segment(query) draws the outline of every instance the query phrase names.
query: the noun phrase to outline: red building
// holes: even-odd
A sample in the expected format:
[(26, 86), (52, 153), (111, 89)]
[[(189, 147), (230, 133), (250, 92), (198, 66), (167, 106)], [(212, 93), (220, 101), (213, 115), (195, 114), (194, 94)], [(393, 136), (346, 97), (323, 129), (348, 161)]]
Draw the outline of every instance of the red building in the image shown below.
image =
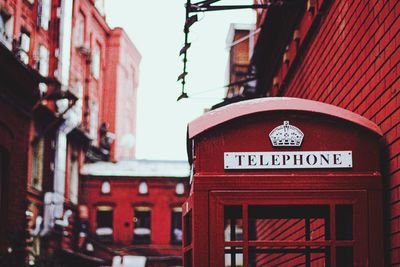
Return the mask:
[[(288, 0), (274, 5), (266, 10), (257, 10), (257, 28), (260, 30), (251, 63), (257, 83), (253, 90), (244, 90), (241, 96), (235, 100), (273, 96), (284, 96), (306, 98), (335, 105), (361, 115), (377, 124), (383, 131), (380, 161), (382, 166), (384, 193), (384, 204), (375, 208), (384, 210), (383, 219), (386, 231), (379, 233), (384, 237), (385, 265), (394, 266), (400, 264), (399, 241), (399, 223), (398, 204), (400, 140), (398, 131), (400, 119), (398, 90), (400, 73), (399, 68), (399, 17), (400, 3), (396, 1), (292, 1)], [(268, 1), (254, 1), (258, 3), (265, 3)]]
[[(103, 11), (102, 1), (83, 0), (74, 2), (73, 11), (73, 27), (71, 47), (71, 60), (70, 83), (77, 91), (81, 90), (83, 111), (82, 127), (93, 140), (87, 156), (88, 161), (106, 160), (133, 159), (135, 155), (136, 117), (136, 105), (139, 67), (141, 56), (132, 42), (121, 28), (112, 29), (106, 24)], [(98, 130), (103, 126), (103, 134)]]
[[(69, 109), (77, 98), (65, 89), (61, 90), (60, 83), (55, 74), (58, 62), (55, 57), (49, 57), (55, 53), (58, 43), (58, 33), (56, 21), (56, 12), (50, 1), (4, 1), (0, 1), (0, 25), (2, 54), (4, 58), (0, 63), (2, 70), (2, 86), (4, 94), (11, 89), (14, 97), (7, 96), (1, 100), (1, 106), (7, 109), (8, 103), (12, 103), (16, 111), (3, 110), (4, 114), (9, 114), (2, 117), (2, 122), (9, 131), (1, 133), (1, 140), (7, 140), (10, 133), (14, 140), (4, 147), (6, 155), (2, 158), (8, 161), (2, 165), (5, 176), (2, 177), (2, 196), (8, 196), (2, 200), (2, 228), (5, 232), (1, 234), (1, 258), (6, 260), (5, 266), (21, 266), (26, 262), (32, 264), (39, 259), (40, 235), (42, 222), (43, 222), (44, 192), (53, 190), (53, 164), (55, 156), (52, 142), (55, 138), (57, 129), (66, 120), (55, 110), (55, 100), (65, 101), (65, 108)], [(23, 110), (23, 121), (19, 116)], [(23, 176), (19, 176), (19, 172), (23, 172)]]
[(41, 78), (36, 72), (28, 68), (16, 59), (10, 50), (0, 42), (0, 72), (2, 73), (0, 77), (0, 89), (1, 93), (0, 104), (0, 111), (2, 115), (0, 119), (0, 229), (0, 266), (23, 266), (25, 258), (26, 220), (25, 212), (26, 210), (26, 186), (28, 181), (29, 169), (27, 164), (21, 165), (21, 162), (28, 163), (28, 153), (30, 146), (30, 132), (33, 121), (31, 110), (39, 100), (37, 87)]
[[(82, 170), (81, 199), (88, 211), (87, 220), (89, 240), (94, 247), (94, 254), (110, 260), (114, 256), (145, 256), (147, 260), (147, 266), (181, 266), (182, 218), (182, 205), (189, 193), (189, 166), (186, 162), (167, 161), (135, 160), (137, 161), (122, 161), (115, 163), (99, 162), (91, 164), (86, 164)], [(110, 251), (109, 255), (104, 255), (104, 250)], [(132, 266), (142, 266), (140, 265), (128, 265)]]
[(248, 71), (251, 57), (253, 52), (255, 35), (254, 29), (254, 25), (246, 24), (231, 24), (228, 34), (227, 41), (227, 46), (230, 50), (229, 57), (229, 85), (227, 90), (226, 97), (230, 99), (241, 94), (244, 90), (243, 86), (248, 78)]
[[(0, 138), (6, 142), (2, 147), (1, 207), (2, 231), (0, 237), (0, 259), (16, 259), (15, 263), (7, 262), (6, 266), (22, 266), (24, 261), (30, 265), (39, 264), (43, 261), (55, 263), (67, 259), (66, 264), (100, 265), (103, 261), (85, 256), (79, 245), (79, 218), (78, 214), (79, 192), (79, 170), (85, 161), (110, 160), (116, 157), (133, 157), (134, 151), (130, 136), (135, 136), (135, 118), (137, 74), (140, 55), (122, 29), (110, 29), (104, 19), (103, 1), (91, 0), (74, 1), (62, 0), (0, 0), (0, 38), (2, 59), (0, 63), (2, 71), (1, 86), (5, 95), (1, 99), (1, 105), (7, 117), (2, 116)], [(125, 151), (120, 149), (114, 154), (113, 140), (127, 135), (129, 145)], [(122, 113), (130, 115), (125, 125), (116, 117)], [(131, 106), (117, 105), (120, 99), (130, 99)], [(13, 179), (11, 172), (15, 173), (17, 179)], [(18, 242), (12, 239), (18, 236)]]
[(104, 121), (108, 122), (110, 126), (109, 129), (114, 135), (114, 142), (111, 150), (112, 154), (111, 158), (118, 160), (131, 160), (135, 158), (136, 146), (136, 122), (137, 94), (139, 71), (139, 65), (141, 58), (140, 54), (132, 42), (126, 34), (121, 28), (114, 28), (111, 32), (107, 40), (107, 49), (106, 53), (107, 60), (111, 65), (116, 67), (110, 68), (106, 68), (106, 88), (113, 88), (113, 90), (104, 90), (104, 97), (102, 111), (101, 115)]

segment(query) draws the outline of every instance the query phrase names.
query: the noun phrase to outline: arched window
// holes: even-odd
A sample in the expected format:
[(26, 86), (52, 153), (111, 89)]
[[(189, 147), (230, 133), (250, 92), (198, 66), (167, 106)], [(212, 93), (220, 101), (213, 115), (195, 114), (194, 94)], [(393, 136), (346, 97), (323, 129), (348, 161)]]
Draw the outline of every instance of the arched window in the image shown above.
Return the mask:
[(111, 187), (109, 182), (108, 181), (104, 181), (102, 184), (101, 189), (101, 193), (104, 194), (109, 194), (111, 191)]
[(20, 37), (19, 42), (19, 47), (18, 56), (21, 61), (25, 64), (28, 64), (29, 62), (29, 54), (31, 43), (30, 33), (25, 30), (21, 29)]
[(38, 16), (38, 20), (41, 28), (45, 29), (43, 30), (48, 30), (51, 17), (51, 1), (49, 0), (42, 0), (41, 3), (39, 12)]
[(78, 47), (84, 48), (85, 38), (85, 17), (83, 13), (82, 12), (78, 12), (75, 23), (75, 29), (74, 27), (75, 33), (74, 38), (75, 46)]
[(101, 63), (101, 48), (99, 44), (97, 43), (96, 43), (92, 51), (91, 73), (92, 75), (97, 81), (100, 77)]
[(185, 188), (183, 183), (180, 183), (176, 184), (176, 186), (175, 191), (177, 195), (183, 195), (185, 192)]
[(139, 194), (148, 194), (148, 186), (146, 182), (145, 181), (141, 181), (143, 182), (140, 182), (138, 190), (139, 192)]
[(41, 138), (32, 143), (32, 165), (31, 186), (37, 190), (41, 191), (42, 189), (43, 177), (43, 170), (44, 148), (44, 140), (45, 139)]

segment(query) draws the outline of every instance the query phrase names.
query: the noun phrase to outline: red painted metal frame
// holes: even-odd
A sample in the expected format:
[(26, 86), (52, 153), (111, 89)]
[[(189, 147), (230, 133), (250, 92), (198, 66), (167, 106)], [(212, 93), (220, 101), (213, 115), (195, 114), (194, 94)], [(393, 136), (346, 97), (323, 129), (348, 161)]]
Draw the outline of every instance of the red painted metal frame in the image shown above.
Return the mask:
[[(188, 259), (187, 253), (189, 252), (193, 252), (193, 227), (188, 226), (186, 223), (186, 216), (189, 216), (189, 212), (192, 212), (193, 199), (190, 196), (182, 206), (182, 231), (183, 235), (182, 246), (183, 264), (187, 267), (187, 263), (189, 260), (192, 267), (193, 263), (193, 259), (192, 257)], [(189, 231), (191, 236), (191, 240), (187, 242), (187, 234), (185, 234)]]
[[(212, 191), (210, 194), (210, 213), (218, 215), (210, 218), (210, 224), (214, 226), (214, 230), (210, 237), (210, 243), (214, 247), (210, 251), (210, 266), (224, 266), (223, 253), (224, 247), (229, 246), (243, 247), (243, 266), (248, 267), (248, 252), (250, 246), (269, 246), (273, 247), (290, 246), (323, 246), (330, 247), (331, 261), (331, 266), (336, 266), (335, 248), (338, 246), (354, 246), (354, 266), (368, 266), (368, 258), (363, 256), (368, 254), (368, 228), (365, 222), (368, 218), (367, 205), (367, 192), (364, 190), (340, 191), (325, 191), (323, 192), (314, 190), (306, 191), (294, 191), (290, 190), (280, 191)], [(330, 233), (331, 239), (323, 241), (248, 241), (248, 214), (247, 210), (249, 205), (330, 205)], [(223, 241), (224, 217), (224, 205), (241, 205), (243, 208), (243, 241)], [(334, 221), (336, 217), (335, 212), (335, 204), (352, 204), (354, 209), (353, 236), (353, 240), (336, 240), (336, 230)]]

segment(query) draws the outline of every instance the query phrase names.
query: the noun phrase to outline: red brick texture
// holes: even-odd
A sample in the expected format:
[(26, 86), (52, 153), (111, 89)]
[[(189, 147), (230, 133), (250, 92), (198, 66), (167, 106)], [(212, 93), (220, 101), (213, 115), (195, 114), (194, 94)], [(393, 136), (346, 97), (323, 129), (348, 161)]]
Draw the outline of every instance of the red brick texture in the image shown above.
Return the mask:
[[(291, 79), (288, 79), (283, 92), (283, 96), (306, 98), (333, 104), (355, 112), (373, 121), (380, 126), (384, 134), (384, 152), (382, 156), (382, 165), (386, 174), (386, 180), (390, 209), (388, 206), (390, 222), (390, 260), (392, 265), (400, 264), (400, 95), (400, 1), (384, 1), (374, 0), (372, 1), (334, 1), (325, 12), (313, 38), (310, 43)], [(278, 74), (285, 75), (282, 67)], [(307, 34), (301, 31), (301, 36)]]

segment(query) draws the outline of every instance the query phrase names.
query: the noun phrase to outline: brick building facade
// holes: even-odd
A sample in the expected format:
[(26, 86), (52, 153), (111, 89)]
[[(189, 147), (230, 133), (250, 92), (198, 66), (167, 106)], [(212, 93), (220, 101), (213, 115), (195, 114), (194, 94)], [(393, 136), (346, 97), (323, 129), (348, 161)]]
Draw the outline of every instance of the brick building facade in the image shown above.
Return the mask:
[[(105, 88), (116, 88), (113, 90), (104, 90), (104, 97), (102, 111), (103, 120), (109, 122), (110, 125), (109, 130), (115, 134), (115, 141), (112, 147), (112, 157), (116, 160), (131, 160), (135, 158), (136, 144), (136, 117), (131, 114), (136, 114), (137, 104), (136, 102), (137, 96), (138, 79), (139, 75), (138, 63), (141, 58), (140, 54), (122, 28), (114, 28), (107, 40), (107, 61), (116, 68), (106, 68), (106, 81)], [(107, 112), (110, 110), (116, 111), (114, 113)]]
[[(56, 266), (63, 257), (70, 260), (65, 264), (100, 265), (102, 261), (89, 256), (79, 243), (79, 170), (85, 161), (110, 160), (121, 157), (134, 158), (134, 148), (132, 144), (126, 151), (114, 153), (113, 139), (128, 135), (135, 136), (135, 117), (137, 76), (140, 54), (121, 28), (112, 29), (106, 24), (102, 1), (94, 0), (72, 1), (68, 0), (0, 0), (0, 11), (1, 85), (2, 91), (1, 104), (2, 114), (9, 114), (1, 118), (1, 205), (0, 263), (9, 266), (37, 265), (47, 261)], [(115, 118), (123, 111), (128, 114), (126, 126)], [(130, 106), (116, 104), (122, 99), (130, 101)], [(115, 58), (115, 54), (127, 56)]]
[(232, 98), (238, 95), (240, 95), (243, 90), (243, 83), (247, 78), (248, 72), (248, 68), (252, 54), (252, 51), (254, 47), (254, 25), (248, 24), (231, 24), (228, 35), (227, 40), (227, 45), (230, 49), (229, 56), (229, 85), (226, 96), (228, 98)]
[[(400, 263), (399, 222), (399, 180), (400, 138), (399, 131), (400, 113), (399, 79), (400, 75), (399, 62), (399, 45), (400, 1), (337, 1), (333, 0), (315, 1), (296, 1), (286, 0), (265, 10), (257, 10), (257, 22), (256, 29), (260, 29), (251, 64), (255, 71), (256, 87), (247, 87), (236, 101), (252, 98), (275, 96), (297, 97), (315, 100), (335, 105), (357, 113), (376, 123), (383, 131), (381, 160), (384, 178), (384, 217), (385, 259), (386, 265), (395, 266)], [(268, 1), (255, 1), (255, 3), (265, 3)]]
[(33, 119), (31, 111), (38, 98), (35, 94), (40, 78), (36, 73), (27, 68), (19, 62), (15, 60), (14, 56), (4, 45), (0, 44), (0, 70), (2, 74), (0, 78), (0, 113), (3, 114), (0, 118), (0, 216), (0, 265), (5, 266), (22, 266), (25, 256), (25, 240), (26, 236), (25, 221), (26, 199), (20, 193), (26, 191), (26, 187), (28, 174), (28, 164), (21, 165), (20, 162), (28, 162), (28, 153), (30, 146), (30, 140), (29, 136)]

